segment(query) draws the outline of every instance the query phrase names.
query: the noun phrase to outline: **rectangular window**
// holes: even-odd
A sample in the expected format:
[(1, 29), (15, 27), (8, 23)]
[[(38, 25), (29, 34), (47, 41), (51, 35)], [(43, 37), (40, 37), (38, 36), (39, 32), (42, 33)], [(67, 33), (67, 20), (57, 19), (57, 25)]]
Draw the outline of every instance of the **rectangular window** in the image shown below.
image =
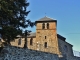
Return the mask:
[(21, 37), (18, 42), (18, 45), (21, 45)]
[(45, 38), (46, 40), (46, 35)]
[(31, 38), (30, 41), (30, 45), (34, 44), (33, 43), (33, 38)]
[(45, 23), (42, 24), (42, 29), (45, 29)]
[(47, 29), (49, 29), (49, 23), (47, 23)]
[(45, 48), (47, 48), (47, 42), (45, 42), (44, 45)]

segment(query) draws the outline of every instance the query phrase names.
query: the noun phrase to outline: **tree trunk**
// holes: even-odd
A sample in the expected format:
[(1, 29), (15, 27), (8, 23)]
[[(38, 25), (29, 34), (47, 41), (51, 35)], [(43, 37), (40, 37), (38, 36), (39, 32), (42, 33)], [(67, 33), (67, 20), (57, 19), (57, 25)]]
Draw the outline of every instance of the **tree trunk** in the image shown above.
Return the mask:
[(27, 30), (25, 30), (25, 41), (24, 48), (27, 48)]
[(25, 35), (25, 41), (24, 48), (27, 48), (27, 39)]

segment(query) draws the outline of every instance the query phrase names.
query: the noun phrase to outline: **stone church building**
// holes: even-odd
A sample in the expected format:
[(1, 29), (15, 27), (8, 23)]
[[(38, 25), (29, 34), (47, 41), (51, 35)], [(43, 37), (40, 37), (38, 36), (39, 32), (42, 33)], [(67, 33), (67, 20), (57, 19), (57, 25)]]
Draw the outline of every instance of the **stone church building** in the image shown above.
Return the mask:
[[(66, 42), (66, 38), (57, 33), (57, 20), (55, 19), (50, 18), (46, 16), (42, 18), (36, 21), (35, 20), (36, 26), (36, 31), (37, 32), (31, 33), (30, 34), (27, 38), (27, 45), (28, 49), (36, 50), (44, 52), (48, 52), (51, 53), (56, 54), (60, 57), (66, 57), (66, 58), (71, 56), (75, 56), (73, 54), (73, 50), (72, 49), (73, 45), (69, 44), (71, 43)], [(11, 45), (21, 47), (25, 46), (24, 45), (24, 40), (26, 40), (22, 37), (21, 37), (17, 39), (16, 40), (11, 42)]]

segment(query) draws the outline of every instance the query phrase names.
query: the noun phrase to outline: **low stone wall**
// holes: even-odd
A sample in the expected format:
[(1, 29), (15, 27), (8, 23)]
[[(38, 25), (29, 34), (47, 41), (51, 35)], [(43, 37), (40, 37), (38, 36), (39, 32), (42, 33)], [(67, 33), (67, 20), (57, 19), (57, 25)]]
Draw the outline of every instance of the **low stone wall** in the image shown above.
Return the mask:
[(15, 47), (8, 46), (10, 47), (5, 47), (2, 51), (2, 53), (0, 55), (0, 60), (59, 60), (57, 55), (56, 54), (52, 54), (38, 51), (35, 51), (27, 49)]
[(72, 56), (74, 57), (69, 57), (68, 60), (80, 60), (80, 57)]

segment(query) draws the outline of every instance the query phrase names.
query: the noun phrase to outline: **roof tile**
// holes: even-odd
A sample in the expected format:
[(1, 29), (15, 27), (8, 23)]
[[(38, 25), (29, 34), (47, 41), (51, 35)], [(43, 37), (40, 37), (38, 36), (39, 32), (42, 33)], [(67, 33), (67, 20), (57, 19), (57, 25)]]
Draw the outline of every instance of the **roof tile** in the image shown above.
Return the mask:
[(46, 16), (42, 18), (36, 21), (48, 21), (57, 20)]

